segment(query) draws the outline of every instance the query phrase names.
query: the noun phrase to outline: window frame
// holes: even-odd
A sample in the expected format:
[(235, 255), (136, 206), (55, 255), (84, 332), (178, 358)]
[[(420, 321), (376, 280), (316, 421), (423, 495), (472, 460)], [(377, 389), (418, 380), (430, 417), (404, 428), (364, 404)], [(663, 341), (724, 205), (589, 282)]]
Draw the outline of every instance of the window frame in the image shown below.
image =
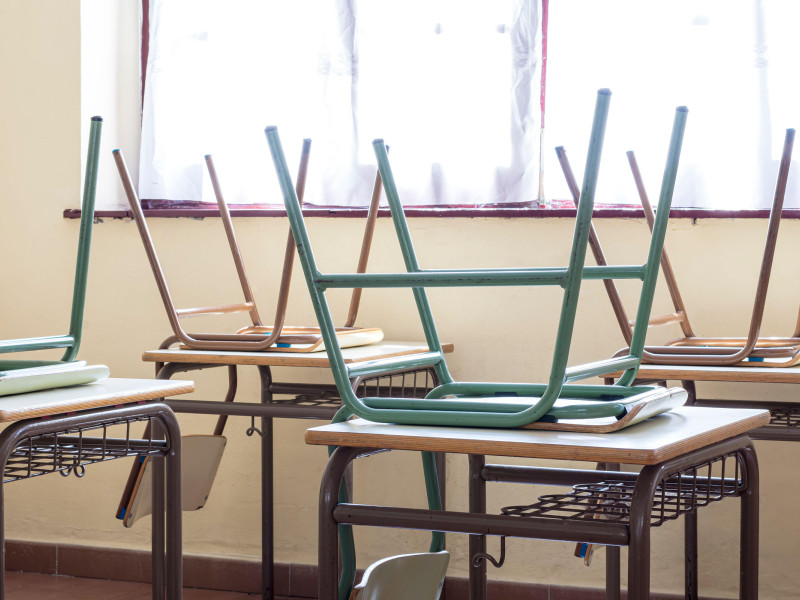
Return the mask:
[[(423, 207), (415, 206), (406, 208), (405, 213), (408, 218), (494, 218), (504, 219), (525, 218), (547, 219), (554, 218), (574, 218), (577, 211), (573, 208), (554, 208), (495, 206), (491, 207)], [(726, 210), (691, 208), (673, 208), (670, 212), (670, 219), (690, 219), (694, 222), (707, 219), (768, 219), (770, 210), (766, 209)], [(220, 214), (217, 208), (180, 205), (176, 207), (157, 206), (143, 209), (146, 217), (161, 218), (187, 218), (192, 219), (219, 218)], [(366, 218), (367, 207), (304, 207), (303, 216), (310, 218)], [(286, 218), (286, 211), (283, 207), (250, 205), (239, 207), (233, 206), (230, 210), (232, 218)], [(595, 208), (593, 219), (645, 219), (642, 208), (617, 208)], [(96, 219), (133, 219), (132, 211), (125, 209), (95, 210)], [(782, 210), (782, 220), (800, 220), (800, 207)], [(65, 209), (62, 217), (68, 219), (80, 219), (81, 209)], [(378, 218), (390, 218), (388, 208), (380, 208)], [(177, 204), (169, 200), (170, 205)]]
[[(405, 212), (408, 217), (417, 218), (575, 218), (576, 208), (563, 207), (572, 201), (562, 200), (552, 200), (557, 206), (540, 206), (535, 199), (524, 203), (477, 206), (420, 206), (408, 207)], [(146, 199), (141, 201), (146, 216), (168, 218), (191, 218), (196, 219), (219, 217), (219, 209), (212, 203)], [(673, 219), (696, 219), (769, 218), (769, 209), (738, 209), (734, 210), (691, 208), (672, 208), (669, 215)], [(149, 18), (150, 0), (141, 0), (142, 18), (140, 51), (141, 87), (140, 112), (143, 107), (149, 46)], [(303, 214), (308, 217), (327, 218), (366, 218), (367, 207), (328, 206), (304, 207)], [(541, 123), (544, 128), (546, 109), (546, 85), (549, 0), (542, 0), (542, 59), (540, 97)], [(232, 217), (255, 217), (278, 218), (287, 216), (285, 209), (277, 205), (251, 204), (230, 206)], [(595, 207), (594, 218), (644, 218), (643, 210), (635, 206), (627, 207)], [(95, 211), (96, 217), (118, 219), (133, 218), (129, 209)], [(800, 219), (800, 209), (783, 209), (782, 219)], [(80, 209), (65, 209), (63, 218), (80, 218)], [(379, 218), (390, 217), (388, 207), (379, 210)]]

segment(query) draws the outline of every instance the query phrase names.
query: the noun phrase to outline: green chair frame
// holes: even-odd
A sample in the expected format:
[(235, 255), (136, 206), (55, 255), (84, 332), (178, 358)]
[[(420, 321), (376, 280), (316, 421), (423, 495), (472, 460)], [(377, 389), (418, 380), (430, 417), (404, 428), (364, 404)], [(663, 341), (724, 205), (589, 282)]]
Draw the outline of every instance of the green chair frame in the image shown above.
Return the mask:
[[(318, 270), (276, 127), (267, 127), (266, 134), (299, 256), (328, 353), (334, 378), (344, 404), (336, 421), (355, 415), (372, 421), (414, 425), (498, 427), (521, 427), (536, 421), (625, 416), (626, 407), (654, 389), (650, 386), (632, 386), (642, 355), (675, 182), (687, 113), (685, 106), (676, 110), (655, 224), (645, 265), (621, 266), (584, 266), (603, 142), (611, 92), (604, 89), (598, 92), (582, 189), (568, 266), (543, 268), (448, 270), (424, 270), (419, 267), (383, 140), (372, 143), (407, 272), (372, 274), (323, 274)], [(564, 291), (549, 381), (545, 384), (455, 382), (448, 369), (425, 290), (425, 287), (533, 286), (558, 284)], [(426, 354), (346, 365), (336, 341), (335, 332), (325, 293), (330, 288), (412, 288), (429, 349)], [(571, 368), (567, 364), (582, 279), (640, 279), (643, 284), (629, 354)], [(350, 379), (399, 369), (433, 367), (441, 383), (425, 399), (356, 397), (349, 384)], [(623, 374), (614, 385), (571, 384), (571, 382), (623, 370)]]
[[(679, 323), (684, 337), (669, 341), (660, 346), (644, 346), (643, 362), (653, 364), (724, 366), (790, 367), (800, 364), (800, 315), (797, 320), (792, 337), (764, 337), (760, 336), (784, 203), (795, 135), (795, 129), (787, 129), (785, 136), (761, 264), (747, 337), (700, 337), (694, 333), (665, 247), (662, 257), (662, 269), (675, 312), (650, 319), (651, 326)], [(619, 293), (613, 281), (605, 281), (606, 290), (626, 344), (631, 342), (632, 330)], [(654, 217), (634, 153), (628, 150), (627, 155), (644, 214), (649, 227), (653, 227)], [(579, 202), (579, 190), (564, 148), (559, 146), (556, 152), (574, 201)], [(605, 264), (605, 257), (597, 234), (592, 230), (589, 242), (597, 264)], [(623, 349), (618, 354), (626, 354), (628, 349)]]
[(99, 151), (103, 119), (98, 116), (93, 116), (91, 122), (86, 167), (85, 171), (78, 246), (69, 329), (67, 334), (51, 336), (0, 340), (0, 354), (64, 348), (64, 353), (60, 360), (0, 360), (0, 372), (56, 365), (75, 361), (81, 341), (87, 284), (96, 192)]

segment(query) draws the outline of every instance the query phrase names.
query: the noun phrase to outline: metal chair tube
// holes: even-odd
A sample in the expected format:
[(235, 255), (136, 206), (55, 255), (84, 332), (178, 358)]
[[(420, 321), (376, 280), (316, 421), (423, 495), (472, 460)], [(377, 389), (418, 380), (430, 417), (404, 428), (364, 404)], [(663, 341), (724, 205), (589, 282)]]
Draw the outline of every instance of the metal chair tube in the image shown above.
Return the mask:
[[(610, 93), (602, 89), (598, 95), (582, 191), (569, 263), (565, 269), (521, 270), (427, 271), (420, 269), (389, 164), (384, 142), (376, 139), (373, 145), (406, 269), (406, 274), (323, 275), (319, 272), (295, 197), (276, 127), (267, 128), (266, 133), (308, 287), (330, 358), (337, 386), (347, 408), (360, 417), (376, 421), (412, 424), (512, 427), (524, 425), (542, 418), (562, 394), (567, 376), (567, 362), (581, 281), (584, 277), (584, 266)], [(495, 395), (485, 387), (494, 385), (454, 382), (448, 372), (424, 286), (503, 285), (530, 285), (532, 281), (564, 287), (564, 296), (549, 381), (538, 398), (512, 412), (493, 411), (494, 402), (483, 397)], [(325, 291), (328, 287), (412, 287), (419, 314), (431, 354), (441, 356), (434, 366), (443, 386), (456, 395), (468, 396), (475, 392), (474, 410), (444, 410), (434, 391), (428, 400), (415, 401), (415, 409), (404, 409), (399, 399), (358, 399), (349, 387), (349, 370), (337, 345)], [(631, 381), (638, 367), (664, 239), (687, 111), (682, 107), (677, 110), (662, 189), (659, 215), (645, 266), (624, 268), (620, 274), (644, 279), (637, 322), (645, 324), (634, 329), (634, 350), (622, 362)], [(611, 363), (572, 368), (570, 376), (606, 373)], [(605, 392), (591, 397), (600, 401), (629, 388), (630, 381), (620, 385), (604, 387)], [(609, 267), (595, 267), (594, 277), (612, 277), (616, 269)], [(564, 419), (570, 412), (566, 410), (559, 413)], [(386, 369), (393, 366), (392, 361), (386, 361)], [(502, 383), (494, 389), (502, 390)]]
[(74, 361), (80, 346), (86, 295), (95, 203), (99, 154), (103, 119), (97, 115), (91, 118), (84, 182), (78, 245), (69, 330), (66, 335), (25, 338), (0, 341), (0, 353), (11, 353), (47, 349), (66, 349), (60, 360), (10, 361), (0, 361), (0, 370), (8, 370), (36, 366), (44, 366)]

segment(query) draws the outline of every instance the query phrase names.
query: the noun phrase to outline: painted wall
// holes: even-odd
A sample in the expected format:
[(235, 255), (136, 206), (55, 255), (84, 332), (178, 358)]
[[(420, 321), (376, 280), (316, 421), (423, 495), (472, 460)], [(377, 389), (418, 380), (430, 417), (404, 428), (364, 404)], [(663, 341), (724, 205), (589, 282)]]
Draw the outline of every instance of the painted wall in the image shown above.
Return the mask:
[[(0, 222), (0, 238), (6, 257), (0, 306), (2, 338), (59, 333), (66, 329), (78, 221), (62, 219), (62, 209), (79, 207), (83, 145), (92, 113), (106, 116), (100, 194), (111, 204), (121, 197), (109, 152), (123, 146), (134, 168), (138, 127), (136, 70), (138, 58), (136, 0), (6, 0), (0, 4), (0, 69), (4, 86), (0, 101), (0, 198), (5, 216)], [(441, 335), (456, 344), (450, 367), (461, 378), (521, 381), (546, 377), (560, 296), (553, 290), (436, 290), (430, 293)], [(148, 377), (153, 367), (140, 361), (141, 351), (154, 348), (168, 333), (167, 323), (133, 223), (111, 219), (96, 225), (82, 359), (109, 365), (115, 376)], [(667, 243), (698, 333), (741, 335), (746, 332), (766, 222), (753, 220), (682, 220), (671, 223)], [(143, 549), (149, 546), (148, 520), (127, 531), (113, 516), (130, 465), (126, 460), (91, 467), (83, 479), (42, 478), (7, 486), (9, 538)], [(424, 267), (555, 265), (565, 262), (572, 225), (568, 219), (413, 219), (411, 230)], [(229, 441), (215, 488), (205, 510), (184, 515), (186, 553), (258, 558), (260, 540), (257, 440), (243, 435), (249, 421), (233, 418), (228, 425)], [(303, 445), (303, 432), (310, 421), (277, 421), (276, 551), (279, 562), (315, 563), (317, 485), (325, 459), (325, 449)], [(219, 220), (152, 220), (151, 227), (179, 305), (237, 300), (235, 278)], [(764, 598), (791, 597), (800, 583), (792, 561), (800, 526), (785, 517), (800, 486), (786, 471), (800, 449), (784, 443), (758, 443), (762, 469), (761, 591)], [(509, 540), (508, 564), (492, 577), (600, 587), (604, 573), (602, 552), (590, 570), (581, 565), (569, 544)], [(705, 595), (733, 595), (737, 580), (738, 502), (729, 501), (700, 512), (701, 580)], [(421, 504), (424, 498), (418, 457), (396, 453), (362, 461), (355, 475), (359, 501)], [(259, 302), (268, 308), (274, 300), (280, 250), (287, 226), (284, 219), (236, 219), (237, 230)], [(623, 344), (600, 283), (585, 285), (571, 363), (606, 357)], [(800, 222), (784, 222), (765, 328), (767, 334), (788, 334), (794, 326), (800, 284), (791, 276), (800, 241)], [(360, 222), (349, 219), (313, 219), (309, 231), (323, 270), (348, 271), (356, 261)], [(409, 293), (368, 290), (359, 321), (382, 326), (391, 340), (422, 339)], [(682, 526), (673, 523), (654, 531), (654, 589), (677, 592), (682, 586)], [(622, 219), (597, 223), (612, 263), (643, 259), (647, 232), (642, 221)], [(386, 555), (425, 547), (425, 535), (396, 531), (358, 531), (361, 565)], [(380, 220), (371, 270), (390, 271), (402, 268), (388, 220)], [(708, 386), (700, 391), (721, 396), (794, 398), (788, 387)], [(447, 460), (451, 508), (464, 508), (466, 459), (457, 455)], [(546, 488), (490, 487), (490, 507), (529, 502)], [(219, 399), (224, 392), (224, 371), (197, 373), (197, 398)], [(298, 271), (288, 322), (314, 322)], [(452, 574), (466, 575), (466, 539), (451, 535)], [(180, 417), (185, 434), (211, 432), (213, 417)], [(258, 401), (255, 373), (242, 371), (240, 387), (242, 400)], [(276, 371), (277, 378), (325, 381), (325, 372)], [(667, 312), (669, 301), (661, 285), (655, 311)], [(345, 314), (346, 298), (333, 302), (338, 314)], [(651, 340), (667, 339), (676, 333), (655, 331)], [(635, 299), (635, 287), (624, 287), (630, 305)]]

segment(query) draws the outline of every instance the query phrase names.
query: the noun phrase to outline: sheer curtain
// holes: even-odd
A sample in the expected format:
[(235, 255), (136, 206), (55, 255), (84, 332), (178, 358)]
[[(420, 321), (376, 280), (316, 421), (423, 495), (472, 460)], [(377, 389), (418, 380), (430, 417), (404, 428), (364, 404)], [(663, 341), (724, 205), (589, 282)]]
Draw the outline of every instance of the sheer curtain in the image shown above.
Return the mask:
[[(619, 0), (600, 2), (595, 0), (551, 2), (548, 32), (546, 170), (545, 190), (548, 198), (569, 198), (552, 146), (564, 145), (579, 176), (582, 171), (594, 89), (611, 87), (613, 94), (597, 200), (612, 203), (638, 203), (624, 152), (635, 150), (652, 199), (655, 203), (664, 163), (674, 106), (685, 105), (690, 109), (674, 205), (734, 210), (768, 207), (772, 202), (785, 129), (800, 126), (800, 38), (795, 30), (800, 20), (800, 3), (777, 0)], [(800, 207), (799, 148), (795, 149), (785, 206)]]
[(539, 169), (540, 0), (279, 0), (150, 0), (150, 41), (143, 114), (139, 193), (145, 199), (214, 201), (203, 163), (203, 154), (213, 154), (227, 201), (252, 204), (280, 204), (263, 132), (266, 125), (277, 125), (290, 163), (298, 158), (302, 137), (313, 139), (306, 201), (314, 204), (356, 206), (368, 204), (376, 167), (371, 142), (382, 137), (390, 147), (390, 155), (404, 203), (478, 205), (536, 200)]

